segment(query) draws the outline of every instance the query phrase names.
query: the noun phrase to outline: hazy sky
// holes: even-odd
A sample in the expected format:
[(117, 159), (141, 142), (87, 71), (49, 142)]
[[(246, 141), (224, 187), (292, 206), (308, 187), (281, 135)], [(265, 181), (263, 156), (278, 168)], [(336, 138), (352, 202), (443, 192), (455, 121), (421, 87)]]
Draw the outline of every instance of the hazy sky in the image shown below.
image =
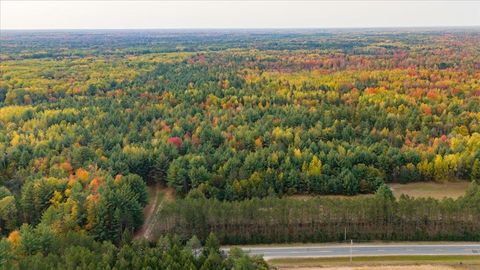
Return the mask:
[(88, 28), (111, 29), (136, 28), (296, 28), (311, 27), (316, 28), (339, 27), (384, 27), (407, 26), (480, 26), (480, 1), (413, 1), (409, 0), (389, 1), (281, 1), (270, 0), (266, 1), (204, 1), (200, 0), (188, 1), (86, 1), (34, 1), (0, 0), (1, 10), (0, 29), (83, 29)]

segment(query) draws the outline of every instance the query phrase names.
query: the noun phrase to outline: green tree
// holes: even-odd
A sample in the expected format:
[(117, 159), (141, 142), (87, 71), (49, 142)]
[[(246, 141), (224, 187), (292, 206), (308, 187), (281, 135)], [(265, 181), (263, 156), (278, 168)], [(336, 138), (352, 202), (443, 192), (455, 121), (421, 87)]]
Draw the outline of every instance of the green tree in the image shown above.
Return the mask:
[(475, 181), (480, 184), (480, 160), (478, 159), (477, 158), (474, 162), (472, 167), (471, 178), (472, 181)]

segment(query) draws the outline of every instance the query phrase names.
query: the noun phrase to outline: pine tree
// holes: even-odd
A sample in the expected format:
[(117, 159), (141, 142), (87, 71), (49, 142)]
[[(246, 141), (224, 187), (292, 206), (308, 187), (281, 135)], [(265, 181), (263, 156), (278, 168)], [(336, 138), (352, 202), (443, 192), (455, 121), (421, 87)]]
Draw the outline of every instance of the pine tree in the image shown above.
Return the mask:
[(218, 254), (220, 253), (220, 243), (219, 241), (213, 232), (212, 233), (211, 231), (206, 240), (204, 248), (204, 253), (207, 257), (208, 256), (213, 253)]

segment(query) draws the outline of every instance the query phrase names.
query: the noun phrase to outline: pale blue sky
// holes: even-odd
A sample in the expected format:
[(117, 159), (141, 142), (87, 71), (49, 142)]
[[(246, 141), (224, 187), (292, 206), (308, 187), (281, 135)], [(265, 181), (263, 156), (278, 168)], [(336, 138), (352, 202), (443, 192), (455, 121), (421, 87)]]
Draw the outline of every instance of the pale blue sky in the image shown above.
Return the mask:
[(421, 26), (480, 26), (480, 1), (411, 1), (407, 0), (389, 1), (280, 1), (271, 0), (267, 1), (204, 1), (200, 0), (188, 1), (85, 1), (33, 1), (1, 0), (0, 29), (93, 29), (158, 28), (318, 28), (345, 27), (398, 27)]

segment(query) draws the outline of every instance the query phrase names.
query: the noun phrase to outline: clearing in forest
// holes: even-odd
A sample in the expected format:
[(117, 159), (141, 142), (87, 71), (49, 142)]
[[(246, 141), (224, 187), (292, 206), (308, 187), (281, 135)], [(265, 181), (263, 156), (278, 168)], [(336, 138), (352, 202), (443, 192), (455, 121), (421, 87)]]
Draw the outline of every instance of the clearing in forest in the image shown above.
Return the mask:
[[(387, 185), (392, 189), (392, 190), (396, 198), (398, 198), (403, 194), (416, 198), (424, 198), (431, 197), (436, 199), (451, 198), (455, 199), (464, 195), (470, 184), (468, 181), (455, 181), (453, 182), (440, 183), (434, 182), (417, 182), (405, 184), (393, 183)], [(317, 196), (343, 199), (357, 197), (367, 197), (374, 196), (371, 194), (358, 194), (353, 196), (341, 195), (292, 195), (287, 197), (302, 200), (306, 200), (311, 199)]]
[(441, 199), (445, 197), (452, 198), (457, 198), (464, 195), (470, 184), (469, 182), (465, 181), (460, 181), (456, 182), (439, 183), (433, 182), (420, 182), (405, 184), (388, 184), (394, 193), (395, 197), (399, 198), (403, 194), (416, 198), (421, 197), (431, 197), (437, 199)]
[(157, 213), (158, 213), (165, 202), (172, 201), (174, 200), (174, 193), (173, 189), (163, 187), (159, 184), (148, 187), (149, 199), (148, 203), (144, 209), (144, 222), (142, 226), (135, 234), (135, 239), (145, 238), (146, 240), (151, 241), (152, 239), (152, 232), (157, 221), (158, 217)]

